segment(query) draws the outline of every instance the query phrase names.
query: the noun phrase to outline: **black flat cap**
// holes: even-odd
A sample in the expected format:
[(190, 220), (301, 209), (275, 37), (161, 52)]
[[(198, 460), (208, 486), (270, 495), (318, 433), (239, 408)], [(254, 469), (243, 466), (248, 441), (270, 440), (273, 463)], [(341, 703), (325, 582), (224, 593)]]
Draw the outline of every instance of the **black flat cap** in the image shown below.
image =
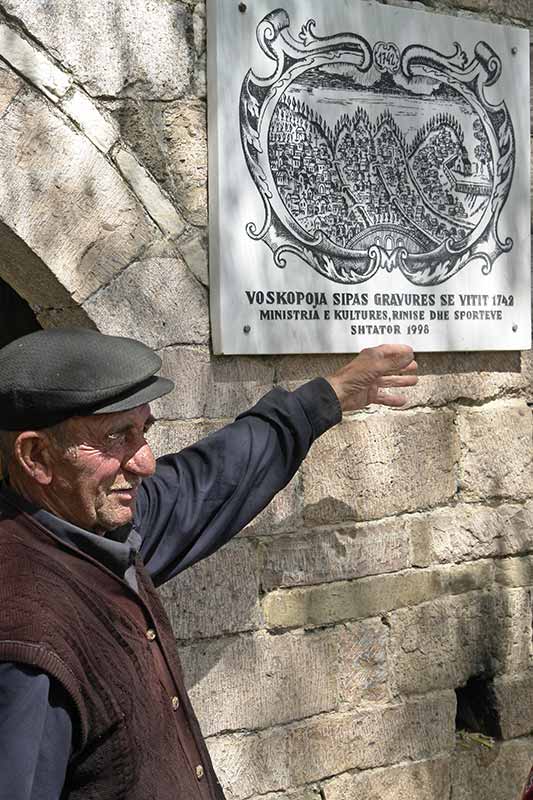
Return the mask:
[(174, 386), (173, 381), (157, 376), (162, 361), (155, 352), (137, 340), (107, 335), (88, 329), (55, 329), (35, 332), (15, 340), (0, 350), (0, 430), (20, 430), (48, 427), (73, 416), (81, 416), (127, 410), (151, 401), (171, 391)]

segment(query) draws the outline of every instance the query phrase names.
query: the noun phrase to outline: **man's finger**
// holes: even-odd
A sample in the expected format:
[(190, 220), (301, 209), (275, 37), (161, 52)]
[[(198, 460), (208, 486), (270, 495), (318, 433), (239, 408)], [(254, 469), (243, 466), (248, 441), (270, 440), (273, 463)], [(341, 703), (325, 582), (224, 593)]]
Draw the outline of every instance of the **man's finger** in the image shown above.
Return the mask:
[(395, 375), (380, 377), (376, 382), (377, 386), (383, 388), (389, 388), (413, 386), (418, 382), (418, 377), (415, 375), (403, 374), (405, 375)]
[(408, 399), (403, 395), (398, 393), (390, 394), (383, 391), (380, 388), (372, 402), (375, 404), (391, 407), (401, 407), (405, 405)]
[(413, 360), (407, 367), (400, 369), (392, 369), (383, 375), (383, 376), (396, 375), (413, 374), (417, 372), (418, 366), (417, 362)]

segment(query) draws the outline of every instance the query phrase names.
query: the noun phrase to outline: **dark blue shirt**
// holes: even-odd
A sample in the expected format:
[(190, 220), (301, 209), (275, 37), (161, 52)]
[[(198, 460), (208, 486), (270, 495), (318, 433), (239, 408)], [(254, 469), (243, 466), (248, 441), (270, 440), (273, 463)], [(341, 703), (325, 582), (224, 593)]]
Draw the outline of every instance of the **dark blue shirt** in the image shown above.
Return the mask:
[[(141, 484), (132, 525), (102, 536), (81, 529), (13, 495), (5, 484), (0, 489), (0, 510), (3, 496), (8, 496), (61, 539), (99, 560), (136, 589), (136, 579), (132, 563), (136, 550), (140, 553), (156, 587), (216, 550), (228, 541), (264, 508), (272, 498), (292, 478), (315, 438), (340, 420), (341, 412), (337, 397), (326, 380), (316, 379), (292, 393), (276, 388), (234, 422), (181, 452), (158, 459), (155, 474)], [(8, 663), (0, 665), (0, 800), (58, 800), (63, 789), (71, 751), (72, 727), (68, 698), (60, 685), (45, 674), (22, 665)]]

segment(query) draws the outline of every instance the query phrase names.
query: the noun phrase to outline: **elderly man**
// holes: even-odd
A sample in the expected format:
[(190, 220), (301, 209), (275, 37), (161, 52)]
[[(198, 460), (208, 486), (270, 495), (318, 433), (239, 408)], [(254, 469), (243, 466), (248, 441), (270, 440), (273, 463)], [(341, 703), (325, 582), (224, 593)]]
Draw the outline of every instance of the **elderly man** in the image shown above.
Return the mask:
[(161, 359), (141, 342), (85, 330), (41, 331), (14, 341), (0, 351), (0, 445), (4, 466), (0, 497), (0, 794), (1, 800), (120, 800), (212, 800), (224, 798), (186, 692), (169, 623), (154, 587), (212, 553), (243, 528), (292, 477), (316, 438), (341, 419), (341, 411), (361, 408), (371, 402), (394, 406), (403, 405), (403, 395), (383, 393), (381, 388), (409, 386), (416, 382), (416, 367), (410, 347), (386, 345), (366, 351), (328, 379), (319, 378), (292, 392), (274, 389), (233, 423), (182, 452), (155, 460), (145, 435), (154, 421), (148, 403), (171, 390), (172, 382), (157, 375)]

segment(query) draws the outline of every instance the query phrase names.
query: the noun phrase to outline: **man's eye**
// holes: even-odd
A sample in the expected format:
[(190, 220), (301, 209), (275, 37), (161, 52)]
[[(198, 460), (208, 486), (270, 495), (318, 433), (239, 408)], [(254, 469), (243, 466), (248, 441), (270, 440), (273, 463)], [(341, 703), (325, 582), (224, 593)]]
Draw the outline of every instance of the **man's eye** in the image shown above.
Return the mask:
[(124, 439), (125, 435), (123, 432), (117, 432), (113, 433), (108, 433), (106, 436), (106, 441), (111, 444), (117, 443), (118, 442)]

